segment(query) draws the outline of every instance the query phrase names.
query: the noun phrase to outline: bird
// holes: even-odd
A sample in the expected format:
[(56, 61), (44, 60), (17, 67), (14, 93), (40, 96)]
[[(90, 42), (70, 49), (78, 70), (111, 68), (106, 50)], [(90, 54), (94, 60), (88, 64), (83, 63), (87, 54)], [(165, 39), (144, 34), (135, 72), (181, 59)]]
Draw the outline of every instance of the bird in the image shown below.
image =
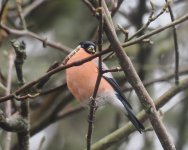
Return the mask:
[[(69, 90), (78, 101), (85, 106), (88, 106), (90, 101), (90, 97), (92, 96), (95, 86), (99, 70), (98, 69), (98, 62), (99, 58), (98, 57), (81, 65), (71, 67), (66, 69), (66, 79), (67, 85)], [(102, 75), (101, 79), (96, 96), (95, 100), (97, 108), (106, 104), (110, 104), (116, 108), (118, 110), (124, 114), (125, 114), (135, 127), (140, 133), (144, 131), (144, 127), (142, 123), (137, 119), (133, 111), (132, 107), (129, 103), (121, 90), (120, 86), (118, 84), (115, 80), (110, 72), (107, 72)], [(96, 53), (96, 45), (94, 42), (90, 41), (83, 41), (77, 46), (73, 52), (68, 55), (65, 59), (64, 64), (70, 64), (77, 61), (87, 58)], [(107, 70), (108, 68), (104, 62), (102, 62), (102, 70)]]

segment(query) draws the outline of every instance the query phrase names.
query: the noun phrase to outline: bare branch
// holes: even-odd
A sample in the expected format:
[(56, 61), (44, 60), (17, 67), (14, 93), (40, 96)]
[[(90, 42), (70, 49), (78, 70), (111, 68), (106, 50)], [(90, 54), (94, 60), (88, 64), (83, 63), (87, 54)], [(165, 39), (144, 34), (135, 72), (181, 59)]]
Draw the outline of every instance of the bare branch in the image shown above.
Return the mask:
[[(165, 76), (158, 78), (146, 81), (143, 81), (144, 86), (148, 86), (154, 84), (154, 83), (163, 82), (167, 82), (171, 79), (174, 78), (174, 73), (170, 73), (172, 74), (169, 74)], [(179, 71), (179, 75), (187, 75), (188, 74), (188, 70), (186, 69), (182, 69)], [(126, 91), (130, 91), (134, 89), (131, 87), (125, 87), (124, 90)]]
[[(179, 56), (178, 43), (177, 34), (175, 24), (173, 27), (173, 36), (174, 40), (175, 52), (175, 84), (179, 84)], [(170, 14), (171, 20), (172, 21), (176, 20), (174, 18), (173, 12), (170, 5), (168, 5), (168, 9)], [(169, 1), (168, 0), (164, 0), (167, 2), (165, 3), (169, 3)]]
[(169, 24), (165, 26), (154, 30), (135, 39), (131, 41), (126, 42), (120, 45), (123, 47), (127, 47), (131, 45), (135, 44), (142, 41), (142, 40), (150, 37), (169, 28), (174, 26), (175, 25), (179, 24), (186, 21), (187, 19), (188, 21), (188, 13), (186, 14), (178, 19), (177, 19), (173, 21)]
[(135, 36), (139, 35), (139, 33), (143, 32), (151, 23), (152, 22), (154, 21), (165, 12), (167, 8), (170, 4), (170, 2), (167, 2), (163, 7), (159, 13), (155, 16), (154, 15), (154, 5), (152, 0), (150, 0), (150, 3), (151, 9), (149, 17), (147, 23), (141, 27), (138, 31), (131, 36), (128, 40), (129, 41), (135, 37)]
[(106, 10), (105, 13), (104, 18), (106, 29), (105, 31), (110, 42), (119, 60), (123, 70), (127, 77), (127, 78), (134, 88), (136, 93), (138, 96), (144, 108), (147, 113), (151, 123), (164, 149), (173, 150), (175, 150), (175, 146), (170, 138), (166, 129), (164, 125), (160, 119), (157, 113), (157, 111), (154, 104), (152, 99), (146, 90), (144, 86), (134, 68), (129, 58), (126, 54), (121, 46), (121, 45), (115, 32), (114, 28), (112, 28), (112, 24), (110, 21), (109, 13), (106, 6), (106, 4), (104, 1), (103, 6), (105, 7), (102, 7)]
[[(88, 125), (87, 142), (87, 150), (90, 150), (91, 148), (91, 138), (93, 130), (93, 124), (95, 117), (95, 112), (97, 108), (95, 99), (97, 95), (98, 89), (101, 81), (102, 75), (102, 58), (103, 57), (99, 56), (98, 69), (98, 74), (97, 79), (95, 85), (95, 86), (92, 97), (89, 99), (91, 99), (90, 104), (90, 109), (88, 117)], [(99, 5), (97, 9), (99, 13), (99, 22), (98, 39), (98, 46), (99, 52), (102, 52), (102, 48), (103, 32), (103, 16), (102, 1), (104, 0), (99, 0)]]
[(8, 27), (1, 23), (0, 25), (0, 29), (1, 28), (7, 32), (9, 34), (17, 35), (22, 36), (28, 36), (36, 39), (42, 42), (43, 44), (44, 45), (49, 46), (56, 49), (68, 54), (71, 50), (71, 49), (59, 43), (51, 42), (49, 41), (45, 38), (41, 37), (35, 33), (32, 32), (28, 30), (20, 30), (12, 29)]

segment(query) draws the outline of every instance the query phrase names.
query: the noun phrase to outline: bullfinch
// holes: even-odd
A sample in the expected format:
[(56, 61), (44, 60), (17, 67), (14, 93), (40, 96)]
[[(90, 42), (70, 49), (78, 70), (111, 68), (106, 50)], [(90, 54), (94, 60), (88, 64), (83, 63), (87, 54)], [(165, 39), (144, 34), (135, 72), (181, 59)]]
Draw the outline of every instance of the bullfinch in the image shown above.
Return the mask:
[[(96, 82), (98, 74), (98, 58), (96, 58), (83, 64), (79, 66), (76, 66), (66, 69), (66, 79), (68, 88), (75, 98), (83, 104), (84, 104), (88, 105), (90, 101), (90, 98), (93, 94), (94, 89)], [(136, 117), (134, 114), (131, 106), (126, 99), (118, 84), (115, 80), (110, 72), (103, 74), (100, 83), (97, 93), (96, 98), (96, 106), (99, 107), (105, 104), (110, 104), (112, 105), (118, 110), (126, 115), (135, 127), (140, 133), (144, 130), (144, 127)], [(96, 46), (93, 42), (89, 41), (85, 41), (80, 43), (78, 47), (69, 55), (68, 56), (66, 60), (66, 64), (69, 64), (89, 57), (94, 54), (95, 54), (96, 50)], [(102, 64), (102, 69), (107, 71), (108, 67), (103, 63)]]

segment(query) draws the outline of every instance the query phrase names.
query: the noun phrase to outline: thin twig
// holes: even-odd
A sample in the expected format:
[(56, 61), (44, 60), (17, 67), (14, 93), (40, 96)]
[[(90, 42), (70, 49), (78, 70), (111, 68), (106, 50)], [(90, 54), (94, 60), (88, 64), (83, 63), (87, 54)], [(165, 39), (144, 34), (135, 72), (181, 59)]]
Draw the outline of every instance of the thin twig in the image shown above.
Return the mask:
[[(102, 73), (102, 58), (100, 55), (99, 57), (98, 70), (98, 74), (94, 90), (93, 94), (91, 98), (90, 105), (90, 109), (88, 117), (88, 124), (87, 141), (87, 150), (90, 150), (91, 148), (91, 138), (93, 131), (93, 124), (95, 117), (95, 112), (97, 108), (95, 98), (96, 98), (98, 89), (101, 81)], [(102, 1), (104, 0), (99, 0), (98, 13), (99, 11), (99, 22), (98, 39), (98, 47), (100, 53), (102, 50), (103, 31), (103, 16)]]
[(160, 28), (154, 30), (135, 39), (124, 43), (120, 45), (123, 47), (127, 47), (131, 45), (135, 44), (142, 41), (142, 40), (150, 37), (169, 28), (174, 26), (175, 25), (179, 24), (186, 21), (187, 19), (188, 21), (188, 13), (186, 13), (186, 14), (178, 19), (177, 19), (173, 21), (167, 25)]
[[(173, 27), (173, 37), (174, 41), (175, 53), (175, 84), (179, 84), (179, 56), (178, 43), (177, 34), (175, 24)], [(175, 19), (173, 13), (173, 12), (170, 5), (168, 5), (168, 8), (170, 15), (172, 23)], [(169, 1), (168, 0), (164, 0), (167, 2), (165, 3), (169, 3)]]
[(71, 49), (66, 46), (63, 45), (59, 43), (48, 41), (47, 38), (42, 37), (35, 33), (28, 30), (20, 30), (12, 29), (1, 23), (0, 25), (0, 29), (1, 28), (7, 32), (8, 34), (12, 34), (14, 35), (25, 36), (23, 35), (31, 37), (40, 41), (44, 44), (43, 45), (49, 46), (56, 49), (61, 51), (67, 54), (70, 53)]
[(102, 71), (103, 75), (104, 73), (113, 72), (119, 72), (123, 70), (119, 67), (116, 67), (116, 68), (105, 70)]
[(125, 36), (124, 42), (126, 42), (128, 40), (128, 36), (129, 34), (128, 30), (126, 30), (120, 25), (118, 25), (118, 28), (121, 32), (122, 30), (122, 32)]
[[(167, 75), (166, 75), (162, 77), (150, 80), (147, 81), (143, 81), (143, 83), (145, 87), (151, 85), (155, 83), (162, 82), (169, 82), (170, 79), (174, 78), (174, 73), (172, 73)], [(188, 70), (186, 69), (182, 69), (179, 71), (179, 75), (187, 75), (188, 74)], [(129, 91), (133, 90), (133, 87), (126, 87), (122, 89), (124, 90), (122, 91)]]
[(149, 17), (147, 23), (141, 27), (138, 31), (131, 36), (128, 40), (129, 41), (135, 37), (135, 36), (139, 35), (139, 33), (143, 32), (150, 24), (150, 23), (154, 21), (165, 12), (170, 3), (171, 2), (167, 2), (163, 7), (161, 11), (155, 16), (154, 15), (154, 5), (152, 0), (150, 0), (150, 3), (151, 9)]

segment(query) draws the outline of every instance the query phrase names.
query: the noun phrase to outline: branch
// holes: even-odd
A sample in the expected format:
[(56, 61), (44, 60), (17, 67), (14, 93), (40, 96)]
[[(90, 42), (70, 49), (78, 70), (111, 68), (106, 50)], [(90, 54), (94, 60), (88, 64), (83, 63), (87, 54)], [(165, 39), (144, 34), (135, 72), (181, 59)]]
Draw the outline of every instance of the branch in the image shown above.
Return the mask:
[(188, 13), (186, 14), (178, 19), (177, 19), (174, 21), (173, 21), (169, 24), (165, 26), (154, 30), (135, 39), (131, 41), (126, 42), (120, 45), (123, 47), (127, 47), (131, 45), (135, 44), (142, 41), (142, 40), (146, 39), (167, 29), (174, 26), (175, 25), (179, 24), (186, 21), (187, 19), (188, 21)]
[[(155, 83), (160, 82), (166, 82), (171, 79), (174, 78), (174, 73), (171, 73), (171, 74), (158, 78), (146, 81), (143, 81), (144, 86), (148, 86)], [(188, 73), (188, 69), (182, 69), (179, 71), (179, 75), (187, 75)], [(130, 91), (134, 89), (131, 87), (126, 87), (125, 86), (124, 91)]]
[[(102, 58), (103, 57), (99, 56), (98, 69), (98, 74), (97, 79), (95, 85), (95, 86), (92, 97), (89, 99), (91, 99), (90, 104), (90, 109), (88, 117), (88, 124), (87, 141), (87, 150), (90, 150), (91, 148), (91, 138), (93, 130), (93, 124), (95, 117), (95, 112), (97, 108), (95, 99), (96, 99), (97, 94), (101, 80), (102, 76)], [(97, 9), (99, 13), (99, 22), (98, 39), (98, 47), (100, 53), (102, 50), (103, 31), (103, 16), (102, 1), (104, 0), (99, 0), (99, 5)]]
[(116, 54), (122, 68), (127, 77), (128, 80), (134, 88), (136, 93), (138, 96), (144, 108), (147, 113), (151, 123), (164, 149), (173, 150), (175, 150), (175, 146), (171, 140), (166, 129), (164, 125), (160, 119), (157, 113), (157, 111), (154, 104), (152, 99), (146, 90), (135, 69), (133, 66), (133, 65), (129, 58), (124, 51), (121, 45), (115, 32), (114, 27), (112, 29), (111, 18), (109, 17), (109, 13), (105, 1), (103, 4), (103, 8), (106, 9), (104, 17), (104, 22), (106, 27), (105, 30), (107, 36)]
[[(20, 30), (12, 29), (8, 27), (2, 23), (2, 16), (5, 8), (8, 1), (9, 0), (5, 0), (5, 1), (2, 6), (2, 8), (0, 14), (0, 28), (1, 28), (7, 32), (9, 34), (17, 35), (22, 36), (26, 36), (24, 35), (37, 39), (42, 42), (44, 47), (46, 46), (50, 46), (51, 47), (59, 50), (67, 54), (72, 50), (70, 48), (59, 43), (51, 42), (47, 40), (47, 38), (40, 37), (40, 36), (35, 33), (32, 32), (27, 29), (26, 23), (24, 18), (25, 16), (25, 14), (22, 14), (21, 1), (19, 0), (17, 0), (16, 4), (17, 4), (18, 13), (22, 24), (23, 26), (23, 30)], [(36, 5), (41, 4), (43, 1), (40, 0), (39, 2), (39, 0), (35, 2)]]
[(61, 51), (67, 54), (71, 51), (71, 49), (59, 43), (51, 42), (46, 39), (48, 38), (44, 38), (40, 36), (35, 33), (28, 30), (20, 30), (12, 29), (1, 23), (0, 25), (0, 29), (1, 28), (7, 32), (9, 34), (17, 35), (22, 36), (28, 36), (38, 40), (42, 42), (44, 46), (49, 46), (56, 49)]
[(161, 11), (155, 16), (153, 16), (154, 14), (154, 5), (152, 0), (150, 0), (151, 11), (148, 19), (147, 23), (141, 27), (138, 31), (131, 36), (128, 40), (129, 41), (135, 37), (135, 36), (139, 35), (139, 33), (143, 32), (148, 26), (160, 16), (165, 12), (167, 8), (170, 4), (170, 2), (167, 2), (163, 7)]
[[(179, 54), (178, 45), (177, 34), (175, 24), (173, 27), (173, 35), (175, 50), (175, 84), (178, 84), (179, 82)], [(171, 20), (172, 21), (176, 20), (174, 18), (173, 12), (170, 6), (171, 5), (168, 5), (168, 9), (170, 14)], [(168, 0), (165, 0), (167, 4), (168, 2), (169, 4)]]

